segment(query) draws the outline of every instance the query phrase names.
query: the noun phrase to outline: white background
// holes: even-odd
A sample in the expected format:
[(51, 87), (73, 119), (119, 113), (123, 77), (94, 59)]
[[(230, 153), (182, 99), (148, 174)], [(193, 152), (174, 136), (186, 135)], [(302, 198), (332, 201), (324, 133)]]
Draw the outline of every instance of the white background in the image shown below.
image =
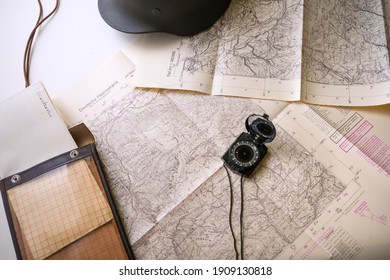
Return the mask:
[[(44, 84), (51, 97), (56, 97), (66, 92), (101, 62), (112, 54), (121, 49), (135, 37), (133, 35), (122, 33), (113, 29), (104, 22), (99, 13), (96, 0), (62, 0), (58, 13), (51, 19), (45, 22), (42, 27), (36, 35), (33, 53), (31, 71), (31, 83), (41, 80)], [(0, 50), (0, 102), (9, 97), (24, 89), (23, 60), (24, 50), (28, 37), (36, 22), (39, 12), (38, 0), (0, 0), (0, 33), (1, 37)], [(44, 10), (44, 15), (48, 14), (55, 5), (55, 0), (41, 0)]]
[[(51, 97), (56, 97), (65, 93), (80, 81), (93, 69), (112, 54), (120, 50), (135, 38), (134, 35), (125, 34), (117, 31), (108, 26), (100, 16), (97, 5), (97, 0), (63, 0), (57, 13), (54, 17), (46, 21), (36, 34), (33, 51), (30, 78), (31, 83), (42, 81)], [(34, 27), (39, 14), (38, 0), (0, 0), (0, 103), (10, 97), (24, 89), (23, 58), (25, 46), (30, 33)], [(2, 201), (0, 197), (0, 259), (10, 259), (15, 258), (6, 220), (3, 210)], [(44, 17), (55, 7), (55, 0), (41, 0), (44, 10)]]
[[(244, 280), (248, 279), (281, 280), (297, 279), (302, 280), (329, 280), (338, 279), (365, 280), (369, 279), (382, 280), (388, 280), (390, 277), (390, 271), (388, 268), (389, 261), (271, 261), (264, 260), (260, 261), (206, 261), (202, 260), (190, 261), (171, 260), (167, 261), (157, 261), (152, 261), (35, 261), (8, 261), (0, 262), (0, 275), (5, 275), (14, 279), (36, 279), (40, 280), (65, 279), (92, 279), (96, 280), (133, 279), (151, 280), (156, 279), (160, 280), (185, 279), (208, 280), (219, 279)], [(126, 268), (135, 270), (137, 269), (170, 269), (177, 268), (180, 272), (184, 272), (184, 269), (202, 269), (203, 273), (191, 276), (177, 275), (179, 276), (134, 275), (120, 275), (120, 269)], [(238, 268), (251, 267), (271, 267), (272, 271), (272, 275), (214, 275), (214, 266), (219, 272), (219, 268), (230, 267)]]

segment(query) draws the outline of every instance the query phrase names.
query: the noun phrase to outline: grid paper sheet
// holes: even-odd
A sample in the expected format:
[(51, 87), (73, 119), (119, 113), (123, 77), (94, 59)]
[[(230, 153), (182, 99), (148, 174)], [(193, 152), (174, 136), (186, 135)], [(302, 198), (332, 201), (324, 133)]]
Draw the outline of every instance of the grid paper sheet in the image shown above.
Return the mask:
[(110, 208), (102, 192), (87, 165), (85, 161), (81, 160), (56, 169), (44, 174), (21, 185), (13, 188), (8, 191), (9, 200), (11, 205), (14, 210), (26, 243), (25, 245), (30, 252), (33, 259), (44, 259), (109, 221), (113, 218)]
[(125, 251), (115, 224), (114, 219), (112, 221), (102, 226), (80, 239), (47, 258), (51, 260), (60, 260), (64, 259), (79, 260), (122, 260), (128, 258)]

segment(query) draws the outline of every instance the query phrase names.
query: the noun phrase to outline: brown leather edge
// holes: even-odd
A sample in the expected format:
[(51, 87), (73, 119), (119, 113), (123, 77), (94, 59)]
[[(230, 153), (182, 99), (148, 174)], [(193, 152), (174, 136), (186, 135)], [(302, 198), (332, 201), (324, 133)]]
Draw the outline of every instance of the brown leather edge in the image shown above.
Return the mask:
[(94, 136), (93, 135), (84, 123), (82, 123), (69, 129), (69, 133), (70, 132), (78, 147), (84, 146), (90, 144), (94, 144), (95, 142)]

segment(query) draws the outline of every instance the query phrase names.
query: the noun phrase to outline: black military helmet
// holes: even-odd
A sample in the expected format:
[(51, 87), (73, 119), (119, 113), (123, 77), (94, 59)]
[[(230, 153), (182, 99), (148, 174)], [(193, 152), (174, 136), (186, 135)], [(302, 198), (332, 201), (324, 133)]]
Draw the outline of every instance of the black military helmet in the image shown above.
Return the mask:
[(103, 19), (112, 27), (120, 31), (128, 33), (139, 33), (164, 32), (184, 36), (193, 35), (210, 27), (223, 14), (230, 4), (231, 0), (98, 0), (98, 8)]

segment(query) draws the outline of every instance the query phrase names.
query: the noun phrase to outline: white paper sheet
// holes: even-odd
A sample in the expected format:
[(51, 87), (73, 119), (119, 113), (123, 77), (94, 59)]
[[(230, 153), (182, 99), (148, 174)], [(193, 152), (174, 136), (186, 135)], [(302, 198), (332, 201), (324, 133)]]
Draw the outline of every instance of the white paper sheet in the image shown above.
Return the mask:
[(0, 104), (0, 130), (2, 135), (0, 138), (0, 179), (24, 170), (44, 161), (77, 147), (67, 128), (54, 107), (42, 83), (36, 83)]
[(121, 99), (132, 90), (132, 76), (136, 66), (121, 52), (117, 52), (101, 64), (82, 81), (71, 89), (66, 95), (54, 99), (53, 102), (58, 110), (62, 113), (62, 116), (69, 127), (70, 127), (97, 117), (104, 109)]

